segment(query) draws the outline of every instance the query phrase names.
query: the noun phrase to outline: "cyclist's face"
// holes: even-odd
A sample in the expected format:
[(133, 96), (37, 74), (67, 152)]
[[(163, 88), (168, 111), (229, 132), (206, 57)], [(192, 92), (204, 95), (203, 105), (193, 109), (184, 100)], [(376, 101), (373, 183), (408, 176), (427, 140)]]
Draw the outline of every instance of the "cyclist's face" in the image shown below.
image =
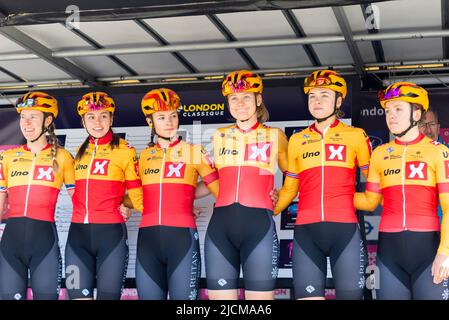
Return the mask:
[(256, 94), (252, 92), (237, 92), (229, 95), (227, 97), (229, 108), (232, 117), (238, 121), (242, 121), (254, 118), (257, 118), (256, 110), (257, 106), (262, 103), (262, 98), (260, 94)]
[(106, 135), (110, 129), (112, 125), (113, 119), (111, 113), (107, 111), (103, 110), (97, 110), (91, 111), (86, 113), (83, 117), (83, 125), (91, 136), (94, 138), (100, 138)]
[[(387, 125), (390, 131), (394, 134), (398, 134), (406, 130), (410, 125), (410, 113), (411, 107), (410, 103), (403, 101), (390, 101), (386, 103), (385, 108), (386, 119)], [(413, 113), (413, 117), (415, 121), (419, 121), (420, 111), (416, 110)]]
[[(308, 98), (308, 105), (309, 111), (313, 117), (319, 119), (324, 118), (328, 116), (333, 112), (334, 108), (336, 94), (333, 90), (325, 88), (314, 88), (309, 91)], [(337, 101), (337, 107), (341, 107), (341, 97)]]
[[(178, 128), (179, 122), (178, 111), (159, 111), (154, 113), (152, 117), (153, 121), (153, 125), (155, 130), (158, 135), (165, 137), (172, 137), (176, 135)], [(147, 121), (151, 121), (151, 119), (147, 117)]]
[(427, 111), (429, 112), (424, 113), (423, 117), (419, 124), (419, 130), (428, 137), (436, 141), (438, 140), (438, 136), (440, 129), (440, 125), (437, 120), (435, 114), (431, 111)]
[[(22, 110), (20, 114), (20, 127), (23, 135), (26, 140), (30, 141), (35, 139), (41, 134), (42, 130), (42, 124), (44, 117), (43, 112), (36, 110)], [(51, 121), (51, 117), (47, 117), (45, 121), (45, 126), (49, 125)]]

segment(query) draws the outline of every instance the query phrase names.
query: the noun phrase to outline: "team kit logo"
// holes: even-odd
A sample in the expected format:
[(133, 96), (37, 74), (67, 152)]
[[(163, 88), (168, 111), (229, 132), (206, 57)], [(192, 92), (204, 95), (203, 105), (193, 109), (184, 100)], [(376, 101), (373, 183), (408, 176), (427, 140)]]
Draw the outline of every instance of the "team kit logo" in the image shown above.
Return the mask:
[(50, 166), (35, 166), (34, 172), (33, 175), (33, 180), (37, 180), (50, 182), (54, 182), (55, 178), (54, 171), (52, 167)]
[(268, 163), (270, 162), (270, 157), (271, 153), (272, 143), (255, 143), (251, 144), (247, 144), (245, 150), (245, 161), (254, 161)]
[(105, 159), (95, 159), (92, 163), (90, 174), (93, 175), (98, 175), (107, 176), (108, 172), (108, 168), (110, 161), (111, 160)]
[(418, 161), (408, 161), (410, 162), (406, 162), (406, 175), (407, 179), (414, 180), (427, 180), (427, 163)]
[(182, 162), (177, 163), (171, 162), (165, 162), (164, 178), (176, 178), (180, 179), (184, 178), (185, 173), (186, 163)]
[(326, 144), (325, 148), (326, 154), (326, 160), (329, 161), (337, 161), (346, 162), (346, 147), (345, 145), (331, 144)]

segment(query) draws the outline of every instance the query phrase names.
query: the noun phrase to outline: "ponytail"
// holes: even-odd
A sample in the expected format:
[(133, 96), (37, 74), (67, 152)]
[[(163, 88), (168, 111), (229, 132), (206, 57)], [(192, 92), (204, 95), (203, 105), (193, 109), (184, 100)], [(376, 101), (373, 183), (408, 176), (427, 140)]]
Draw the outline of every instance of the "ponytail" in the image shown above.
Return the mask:
[(154, 124), (152, 115), (147, 116), (149, 117), (152, 123), (151, 128), (150, 136), (150, 140), (148, 144), (148, 147), (152, 147), (155, 146), (155, 142), (154, 141), (156, 134), (154, 127)]
[[(55, 133), (55, 126), (53, 121), (47, 129), (48, 135), (48, 142), (51, 146), (52, 157), (53, 163), (53, 171), (56, 172), (58, 171), (59, 167), (56, 157), (57, 155), (57, 151), (59, 147), (59, 143), (57, 137)], [(45, 119), (47, 115), (45, 115)]]

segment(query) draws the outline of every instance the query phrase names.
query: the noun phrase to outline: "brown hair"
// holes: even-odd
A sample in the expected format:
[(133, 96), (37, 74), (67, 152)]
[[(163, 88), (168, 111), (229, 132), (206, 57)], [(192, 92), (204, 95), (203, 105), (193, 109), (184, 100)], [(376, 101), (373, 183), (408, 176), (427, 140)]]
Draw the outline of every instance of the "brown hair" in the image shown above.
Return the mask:
[(269, 119), (269, 113), (263, 101), (258, 107), (257, 105), (257, 119), (259, 123), (263, 123), (268, 121)]
[(419, 104), (414, 103), (410, 103), (411, 106), (413, 111), (419, 110), (421, 111), (421, 115), (419, 120), (416, 122), (418, 122), (422, 121), (425, 113), (424, 108)]
[[(339, 108), (337, 109), (336, 116), (337, 119), (341, 119), (344, 118), (345, 114), (343, 110), (340, 108), (342, 108), (344, 99), (342, 97), (342, 102)], [(342, 94), (338, 92), (336, 92), (335, 99), (335, 105), (336, 103), (338, 98), (343, 96), (342, 95)]]
[(59, 146), (59, 142), (56, 136), (55, 131), (54, 119), (52, 115), (49, 113), (44, 113), (44, 122), (47, 117), (51, 116), (52, 118), (52, 122), (47, 129), (48, 135), (48, 142), (51, 146), (52, 157), (53, 163), (53, 170), (54, 172), (58, 171), (59, 167), (56, 157)]
[(155, 139), (156, 133), (154, 126), (153, 115), (151, 115), (153, 114), (149, 115), (145, 118), (150, 118), (152, 125), (151, 124), (150, 140), (148, 144), (149, 147), (151, 147), (155, 146), (154, 137)]

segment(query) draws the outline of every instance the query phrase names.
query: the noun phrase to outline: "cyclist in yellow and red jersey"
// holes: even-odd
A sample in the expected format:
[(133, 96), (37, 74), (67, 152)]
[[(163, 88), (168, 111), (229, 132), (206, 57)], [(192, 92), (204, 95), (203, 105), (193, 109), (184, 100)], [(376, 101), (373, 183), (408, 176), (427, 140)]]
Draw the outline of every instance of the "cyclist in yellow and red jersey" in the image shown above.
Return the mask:
[(207, 286), (210, 299), (237, 299), (237, 292), (240, 267), (242, 265), (246, 299), (273, 299), (278, 269), (279, 244), (272, 215), (273, 203), (270, 194), (273, 190), (274, 176), (278, 166), (284, 171), (287, 167), (287, 138), (279, 128), (271, 128), (263, 124), (268, 118), (268, 113), (262, 99), (263, 84), (259, 75), (247, 70), (234, 71), (226, 76), (222, 84), (222, 93), (227, 99), (231, 115), (236, 119), (236, 123), (230, 126), (218, 129), (213, 136), (214, 160), (219, 173), (219, 191), (213, 214), (208, 227), (205, 242), (205, 254)]
[[(427, 91), (421, 87), (409, 82), (399, 82), (391, 85), (379, 94), (379, 101), (385, 110), (387, 125), (391, 133), (395, 136), (394, 140), (376, 148), (370, 161), (369, 172), (365, 193), (356, 193), (355, 202), (356, 209), (372, 211), (383, 201), (379, 234), (377, 261), (380, 277), (380, 286), (376, 296), (380, 299), (430, 299), (435, 300), (448, 299), (449, 255), (449, 220), (448, 216), (449, 204), (449, 149), (441, 143), (434, 141), (420, 133), (417, 125), (422, 115), (430, 107)], [(443, 217), (441, 225), (441, 239), (439, 218), (437, 214), (438, 196), (443, 210)]]
[[(218, 192), (218, 174), (208, 154), (202, 146), (187, 143), (178, 138), (179, 120), (178, 112), (181, 108), (180, 98), (173, 90), (161, 88), (149, 91), (143, 98), (141, 103), (143, 112), (152, 131), (150, 145), (140, 153), (139, 168), (143, 189), (143, 213), (137, 241), (136, 282), (139, 299), (166, 300), (168, 294), (171, 300), (197, 300), (201, 264), (198, 233), (193, 212), (193, 204), (199, 175), (215, 197)], [(153, 142), (155, 135), (157, 140)]]
[(23, 146), (5, 151), (0, 156), (0, 214), (4, 206), (4, 201), (8, 193), (9, 206), (8, 219), (0, 245), (0, 291), (1, 299), (8, 300), (21, 300), (27, 298), (28, 276), (30, 272), (32, 293), (35, 300), (57, 300), (59, 291), (61, 272), (61, 262), (58, 238), (55, 222), (55, 209), (58, 196), (63, 183), (71, 196), (73, 195), (74, 177), (73, 158), (69, 152), (59, 146), (55, 133), (54, 121), (58, 114), (58, 103), (55, 98), (43, 92), (29, 92), (19, 99), (16, 106), (16, 110), (20, 115), (20, 129), (27, 142)]
[(142, 199), (141, 183), (137, 170), (137, 157), (135, 149), (117, 135), (113, 134), (111, 128), (116, 107), (113, 99), (103, 92), (92, 92), (84, 95), (78, 103), (77, 110), (89, 135), (79, 149), (75, 158), (75, 192), (73, 198), (73, 207), (72, 222), (70, 227), (65, 251), (66, 273), (66, 280), (79, 275), (79, 283), (75, 284), (65, 281), (71, 299), (92, 299), (96, 280), (97, 298), (111, 300), (120, 299), (122, 286), (126, 272), (128, 251), (126, 226), (119, 207), (127, 189), (132, 203), (141, 203)]
[(292, 259), (293, 263), (293, 277), (296, 299), (324, 299), (324, 294), (327, 271), (327, 256), (330, 260), (337, 299), (363, 299), (365, 256), (353, 201), (355, 190), (355, 176), (357, 165), (366, 175), (371, 151), (370, 139), (362, 129), (348, 126), (339, 120), (342, 116), (341, 105), (347, 94), (347, 84), (343, 77), (331, 70), (314, 71), (305, 81), (304, 91), (308, 96), (308, 108), (315, 121), (307, 128), (291, 137), (288, 146), (288, 169), (283, 187), (279, 193), (279, 199), (274, 210), (276, 214), (284, 210), (296, 196), (299, 190), (298, 211), (294, 233)]

